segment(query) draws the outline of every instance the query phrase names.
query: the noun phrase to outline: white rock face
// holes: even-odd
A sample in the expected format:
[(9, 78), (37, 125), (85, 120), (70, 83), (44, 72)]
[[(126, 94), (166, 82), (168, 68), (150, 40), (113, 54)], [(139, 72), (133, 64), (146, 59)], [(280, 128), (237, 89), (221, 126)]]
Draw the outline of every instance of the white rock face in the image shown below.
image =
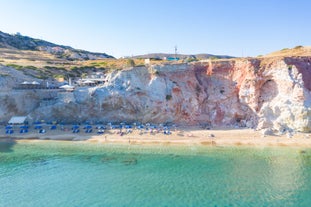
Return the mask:
[[(35, 119), (58, 120), (65, 122), (101, 121), (106, 122), (148, 122), (159, 123), (172, 122), (180, 124), (213, 126), (250, 127), (258, 129), (268, 129), (276, 132), (297, 131), (307, 132), (311, 131), (311, 78), (311, 57), (298, 58), (241, 59), (188, 64), (162, 65), (143, 67), (136, 67), (120, 71), (115, 71), (107, 75), (107, 81), (102, 87), (84, 88), (78, 88), (72, 93), (59, 93), (52, 102), (43, 101), (44, 94), (33, 92), (31, 100), (25, 91), (14, 91), (14, 96), (6, 92), (0, 94), (0, 116), (4, 122), (12, 115), (28, 115)], [(10, 80), (4, 77), (4, 81)]]

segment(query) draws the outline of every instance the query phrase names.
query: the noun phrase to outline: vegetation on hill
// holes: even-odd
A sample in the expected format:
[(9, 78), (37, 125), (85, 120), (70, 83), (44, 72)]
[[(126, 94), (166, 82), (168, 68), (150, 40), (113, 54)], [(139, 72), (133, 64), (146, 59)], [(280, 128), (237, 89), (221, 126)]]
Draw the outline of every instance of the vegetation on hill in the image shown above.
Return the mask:
[(85, 60), (94, 59), (113, 58), (113, 57), (104, 53), (98, 53), (90, 52), (83, 50), (75, 49), (71, 47), (67, 46), (59, 45), (43, 40), (33, 38), (25, 36), (19, 34), (11, 35), (0, 31), (0, 48), (5, 48), (9, 49), (37, 51), (44, 51), (51, 54), (56, 56), (58, 58), (69, 60)]
[(293, 48), (285, 48), (281, 50), (273, 52), (269, 54), (265, 55), (265, 57), (277, 57), (279, 56), (284, 57), (301, 56), (311, 56), (311, 46), (304, 46), (298, 45), (300, 46), (296, 46)]
[[(212, 61), (233, 58), (229, 56), (220, 56), (208, 54), (188, 55), (177, 54), (176, 56), (179, 60), (170, 61), (165, 58), (175, 57), (175, 54), (156, 53), (125, 58), (116, 59), (104, 53), (94, 53), (82, 50), (79, 50), (66, 46), (59, 45), (42, 40), (36, 39), (18, 34), (12, 35), (0, 31), (0, 65), (8, 66), (24, 72), (26, 74), (41, 79), (65, 77), (80, 77), (84, 74), (91, 72), (102, 72), (106, 73), (115, 70), (120, 70), (132, 67), (145, 66), (145, 59), (149, 59), (148, 64), (167, 64), (186, 63), (205, 59), (214, 60)], [(261, 57), (298, 56), (311, 56), (311, 47), (296, 46), (296, 47), (290, 49), (286, 48)]]

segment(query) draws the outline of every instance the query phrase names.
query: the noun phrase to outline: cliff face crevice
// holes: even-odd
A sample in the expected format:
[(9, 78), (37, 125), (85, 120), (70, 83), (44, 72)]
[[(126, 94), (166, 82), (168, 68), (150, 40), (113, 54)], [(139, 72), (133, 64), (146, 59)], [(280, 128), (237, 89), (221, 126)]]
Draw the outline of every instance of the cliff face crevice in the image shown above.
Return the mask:
[(52, 104), (44, 104), (44, 93), (21, 91), (1, 92), (0, 99), (0, 113), (1, 121), (6, 121), (13, 115), (28, 115), (34, 120), (42, 119), (49, 120), (60, 120), (67, 123), (90, 121), (115, 122), (142, 122), (163, 123), (172, 122), (178, 124), (214, 126), (245, 127), (250, 127), (258, 129), (269, 128), (282, 132), (292, 130), (307, 132), (311, 131), (311, 57), (292, 57), (290, 58), (271, 58), (220, 60), (185, 64), (159, 65), (144, 67), (136, 67), (110, 73), (104, 85), (96, 87), (77, 88), (73, 93), (59, 93)]

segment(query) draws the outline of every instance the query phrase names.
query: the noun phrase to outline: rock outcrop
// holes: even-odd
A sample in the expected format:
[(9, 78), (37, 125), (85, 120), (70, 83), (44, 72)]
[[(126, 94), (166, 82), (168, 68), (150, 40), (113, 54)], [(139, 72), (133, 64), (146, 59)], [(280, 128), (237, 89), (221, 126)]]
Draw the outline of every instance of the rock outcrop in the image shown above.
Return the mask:
[(311, 132), (311, 57), (298, 57), (274, 58), (254, 58), (210, 61), (185, 64), (156, 65), (145, 67), (136, 67), (110, 73), (107, 77), (107, 81), (102, 86), (78, 88), (72, 93), (60, 92), (56, 93), (46, 92), (16, 91), (9, 93), (2, 92), (0, 99), (0, 118), (6, 122), (11, 115), (21, 115), (28, 114), (31, 119), (60, 120), (67, 122), (99, 121), (106, 122), (138, 122), (165, 123), (170, 122), (179, 124), (213, 126), (244, 127), (259, 129), (269, 129), (280, 132), (294, 131)]

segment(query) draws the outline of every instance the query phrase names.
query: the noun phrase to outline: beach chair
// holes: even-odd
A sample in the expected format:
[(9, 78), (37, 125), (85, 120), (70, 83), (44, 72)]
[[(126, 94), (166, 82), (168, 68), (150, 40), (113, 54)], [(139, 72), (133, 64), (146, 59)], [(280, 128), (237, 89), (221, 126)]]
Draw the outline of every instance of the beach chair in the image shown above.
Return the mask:
[(103, 134), (104, 132), (104, 130), (103, 129), (99, 129), (97, 132), (97, 134)]
[(43, 127), (40, 125), (36, 125), (35, 127), (36, 131), (37, 129), (41, 129)]
[(13, 127), (10, 125), (8, 125), (4, 128), (7, 130), (11, 130)]
[(15, 132), (11, 129), (7, 129), (6, 132), (6, 134), (13, 134)]
[(99, 125), (95, 127), (97, 128), (95, 129), (101, 130), (107, 128), (105, 126)]
[(164, 134), (166, 135), (170, 135), (172, 133), (168, 130), (164, 130)]

